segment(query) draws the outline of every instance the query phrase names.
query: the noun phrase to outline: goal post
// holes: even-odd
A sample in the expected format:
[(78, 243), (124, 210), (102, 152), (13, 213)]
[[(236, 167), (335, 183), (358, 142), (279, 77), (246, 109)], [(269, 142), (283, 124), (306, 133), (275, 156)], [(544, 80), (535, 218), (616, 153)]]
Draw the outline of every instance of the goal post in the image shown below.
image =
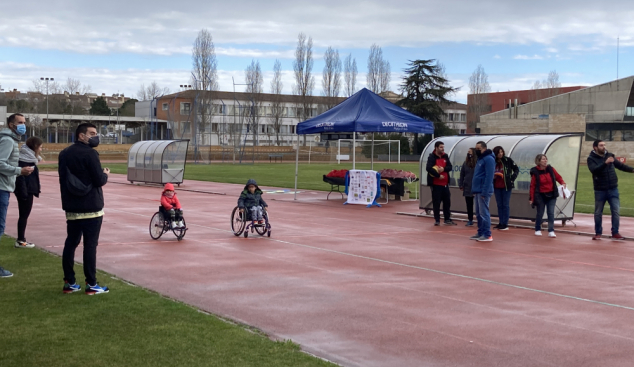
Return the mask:
[(374, 161), (386, 162), (390, 163), (394, 162), (400, 164), (401, 140), (367, 140), (337, 139), (337, 153), (336, 158), (338, 165), (343, 161), (352, 160), (353, 152), (353, 144), (355, 145), (356, 161), (362, 163), (368, 163)]

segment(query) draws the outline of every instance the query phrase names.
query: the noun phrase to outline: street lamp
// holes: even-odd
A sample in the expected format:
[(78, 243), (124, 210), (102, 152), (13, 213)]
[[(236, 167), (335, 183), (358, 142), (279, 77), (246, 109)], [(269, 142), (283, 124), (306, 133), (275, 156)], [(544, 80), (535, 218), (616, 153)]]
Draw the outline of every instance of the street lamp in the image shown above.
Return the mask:
[(49, 116), (48, 103), (48, 94), (49, 79), (51, 82), (54, 81), (54, 78), (45, 77), (47, 78), (41, 77), (40, 80), (42, 81), (46, 81), (46, 96), (47, 116), (47, 142), (50, 142), (49, 126), (50, 126)]

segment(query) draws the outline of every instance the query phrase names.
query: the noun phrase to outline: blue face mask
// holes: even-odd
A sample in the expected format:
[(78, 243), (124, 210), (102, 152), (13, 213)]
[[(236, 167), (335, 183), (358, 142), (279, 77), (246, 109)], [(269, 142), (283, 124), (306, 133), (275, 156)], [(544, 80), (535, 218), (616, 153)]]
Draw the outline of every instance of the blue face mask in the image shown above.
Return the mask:
[(27, 130), (26, 126), (25, 124), (21, 124), (16, 126), (16, 131), (20, 136), (25, 134)]

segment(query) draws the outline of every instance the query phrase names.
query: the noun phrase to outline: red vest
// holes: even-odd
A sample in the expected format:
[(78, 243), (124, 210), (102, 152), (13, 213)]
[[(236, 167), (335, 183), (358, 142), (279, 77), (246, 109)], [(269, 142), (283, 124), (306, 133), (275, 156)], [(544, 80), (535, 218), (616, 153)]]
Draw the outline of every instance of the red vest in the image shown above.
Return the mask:
[[(449, 182), (449, 172), (443, 171), (444, 172), (440, 173), (440, 177), (434, 177), (433, 180), (433, 185), (443, 186), (447, 186)], [(435, 166), (441, 167), (445, 168), (447, 163), (446, 159), (437, 157), (434, 153), (434, 155), (436, 158)]]

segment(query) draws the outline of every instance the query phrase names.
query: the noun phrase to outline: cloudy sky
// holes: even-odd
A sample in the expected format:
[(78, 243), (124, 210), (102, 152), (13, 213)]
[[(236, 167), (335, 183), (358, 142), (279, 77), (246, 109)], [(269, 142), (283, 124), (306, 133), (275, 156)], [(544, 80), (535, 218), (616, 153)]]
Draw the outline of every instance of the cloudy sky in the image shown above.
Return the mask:
[(41, 77), (53, 77), (60, 82), (71, 76), (91, 86), (93, 92), (110, 94), (120, 92), (133, 97), (141, 84), (154, 81), (175, 92), (190, 79), (192, 44), (198, 32), (205, 27), (212, 34), (216, 48), (221, 90), (232, 90), (232, 76), (237, 83), (244, 83), (244, 69), (253, 58), (259, 60), (265, 73), (265, 91), (268, 91), (274, 61), (279, 58), (284, 70), (284, 91), (290, 94), (292, 86), (292, 60), (298, 33), (303, 32), (313, 38), (315, 50), (316, 95), (321, 94), (322, 53), (329, 46), (336, 48), (342, 57), (352, 53), (359, 67), (359, 88), (365, 86), (365, 74), (369, 49), (373, 42), (381, 46), (392, 67), (392, 89), (397, 91), (407, 61), (415, 59), (439, 59), (444, 65), (453, 86), (462, 88), (455, 98), (459, 101), (466, 101), (469, 74), (480, 64), (486, 69), (493, 92), (530, 88), (534, 81), (544, 79), (550, 70), (557, 70), (563, 85), (594, 85), (615, 79), (617, 75), (617, 37), (620, 37), (619, 77), (634, 75), (634, 7), (630, 1), (551, 1), (536, 0), (523, 2), (506, 0), (454, 1), (407, 0), (394, 2), (369, 0), (282, 1), (278, 0), (191, 1), (187, 0), (173, 1), (157, 0), (150, 2), (113, 0), (104, 2), (58, 0), (0, 1), (4, 20), (0, 25), (0, 88), (26, 90), (32, 88), (32, 80)]

